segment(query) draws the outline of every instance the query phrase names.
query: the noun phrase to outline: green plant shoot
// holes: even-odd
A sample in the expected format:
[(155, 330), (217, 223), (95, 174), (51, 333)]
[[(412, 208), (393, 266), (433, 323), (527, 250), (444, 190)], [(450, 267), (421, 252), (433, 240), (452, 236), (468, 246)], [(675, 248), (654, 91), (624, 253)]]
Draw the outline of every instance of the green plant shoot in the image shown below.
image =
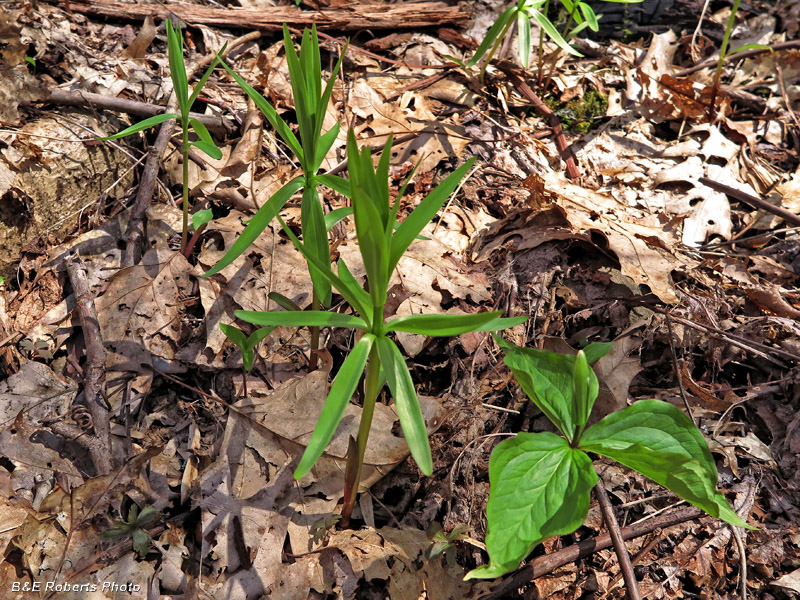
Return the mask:
[(134, 551), (141, 557), (145, 556), (151, 544), (151, 536), (143, 529), (147, 526), (155, 519), (157, 512), (155, 508), (151, 506), (145, 506), (139, 513), (139, 506), (135, 503), (130, 507), (127, 521), (115, 521), (109, 528), (102, 532), (103, 539), (110, 541), (116, 541), (129, 536), (132, 538)]
[[(190, 116), (191, 108), (220, 60), (219, 53), (196, 85), (190, 95), (185, 64), (183, 56), (183, 40), (180, 27), (175, 31), (170, 20), (165, 20), (166, 25), (170, 73), (179, 107), (180, 114), (164, 113), (143, 120), (113, 135), (97, 139), (102, 141), (122, 138), (139, 132), (172, 119), (180, 120), (182, 135), (183, 218), (181, 252), (185, 252), (188, 239), (189, 192), (188, 187), (188, 152), (191, 147), (196, 147), (218, 161), (223, 156), (204, 124), (197, 119)], [(194, 132), (199, 139), (193, 142), (189, 141), (190, 130)], [(220, 53), (224, 52), (224, 46)]]
[(457, 169), (435, 188), (395, 230), (394, 225), (405, 186), (401, 187), (398, 197), (392, 205), (389, 192), (390, 137), (375, 169), (369, 149), (359, 150), (352, 130), (348, 137), (348, 160), (353, 211), (357, 238), (367, 277), (369, 292), (360, 286), (342, 259), (338, 263), (337, 275), (325, 268), (321, 260), (300, 241), (278, 216), (285, 232), (303, 255), (349, 303), (356, 315), (311, 311), (258, 312), (236, 311), (236, 316), (245, 321), (264, 326), (289, 326), (344, 327), (358, 330), (363, 333), (342, 364), (332, 384), (323, 409), (295, 473), (295, 478), (301, 478), (310, 471), (330, 442), (366, 368), (362, 413), (355, 449), (355, 457), (348, 461), (348, 471), (345, 475), (345, 502), (342, 513), (346, 526), (354, 504), (375, 404), (381, 388), (387, 384), (395, 403), (402, 429), (412, 455), (422, 472), (429, 475), (433, 468), (426, 427), (409, 369), (398, 347), (389, 336), (394, 330), (431, 336), (454, 336), (470, 331), (496, 331), (524, 322), (528, 317), (500, 318), (500, 311), (468, 315), (418, 315), (397, 317), (386, 321), (384, 316), (389, 280), (398, 262), (410, 244), (437, 213), (473, 163), (472, 159)]
[(505, 353), (505, 361), (528, 396), (561, 433), (519, 433), (515, 438), (504, 441), (495, 448), (490, 459), (490, 494), (487, 506), (488, 527), (486, 541), (491, 563), (471, 571), (466, 579), (496, 577), (515, 569), (536, 546), (551, 536), (569, 534), (582, 525), (588, 513), (591, 489), (599, 481), (588, 453), (592, 452), (612, 459), (635, 470), (670, 490), (684, 500), (731, 525), (749, 527), (732, 509), (717, 487), (717, 469), (704, 438), (692, 421), (673, 405), (659, 400), (641, 400), (626, 408), (611, 414), (587, 429), (586, 425), (599, 389), (598, 379), (589, 365), (609, 351), (611, 344), (592, 344), (574, 356), (518, 347), (494, 336)]

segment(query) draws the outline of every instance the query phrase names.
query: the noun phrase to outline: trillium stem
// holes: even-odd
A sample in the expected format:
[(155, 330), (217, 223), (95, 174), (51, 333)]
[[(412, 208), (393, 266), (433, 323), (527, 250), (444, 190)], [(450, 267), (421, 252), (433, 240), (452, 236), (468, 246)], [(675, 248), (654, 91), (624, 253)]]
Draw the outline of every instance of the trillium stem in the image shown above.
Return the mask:
[(349, 527), (349, 522), (354, 506), (360, 482), (366, 447), (372, 423), (376, 401), (381, 388), (380, 373), (381, 366), (376, 344), (373, 343), (368, 360), (367, 372), (364, 387), (364, 400), (356, 444), (357, 458), (355, 476), (348, 482), (347, 476), (345, 479), (351, 487), (345, 495), (345, 502), (342, 509), (342, 527)]
[(594, 490), (604, 518), (611, 540), (620, 563), (620, 567), (626, 587), (629, 600), (641, 600), (641, 597), (631, 560), (629, 555), (609, 497), (603, 483), (602, 478), (599, 478)]

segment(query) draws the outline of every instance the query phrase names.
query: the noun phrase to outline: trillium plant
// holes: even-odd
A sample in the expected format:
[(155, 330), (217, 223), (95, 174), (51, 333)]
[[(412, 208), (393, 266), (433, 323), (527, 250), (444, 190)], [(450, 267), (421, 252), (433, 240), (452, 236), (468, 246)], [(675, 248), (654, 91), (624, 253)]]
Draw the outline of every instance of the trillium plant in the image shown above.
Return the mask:
[(466, 578), (487, 578), (496, 577), (515, 569), (536, 546), (551, 536), (569, 534), (582, 525), (588, 513), (591, 489), (599, 481), (588, 452), (604, 456), (635, 470), (670, 490), (684, 500), (731, 525), (749, 527), (731, 508), (717, 487), (717, 469), (704, 438), (692, 421), (673, 405), (657, 400), (641, 400), (626, 408), (611, 414), (590, 427), (586, 425), (599, 389), (598, 380), (589, 365), (609, 351), (612, 344), (591, 344), (574, 356), (518, 347), (494, 336), (505, 353), (505, 361), (528, 396), (561, 433), (522, 433), (497, 445), (490, 459), (490, 494), (487, 506), (488, 529), (485, 541), (491, 562), (470, 572)]
[(437, 213), (473, 163), (472, 159), (457, 169), (429, 194), (395, 230), (400, 200), (407, 184), (402, 186), (393, 204), (390, 200), (389, 185), (390, 137), (375, 169), (369, 149), (359, 150), (352, 131), (348, 137), (348, 165), (355, 229), (368, 283), (368, 291), (359, 284), (343, 260), (339, 260), (336, 274), (326, 266), (328, 259), (323, 260), (298, 239), (278, 216), (285, 233), (307, 260), (350, 305), (355, 315), (318, 311), (235, 312), (239, 319), (262, 326), (291, 326), (342, 327), (357, 330), (357, 341), (342, 364), (333, 382), (318, 421), (295, 473), (295, 478), (301, 478), (310, 471), (330, 442), (365, 371), (362, 413), (356, 441), (351, 441), (345, 476), (345, 499), (342, 514), (343, 525), (347, 525), (354, 505), (375, 405), (380, 391), (386, 383), (394, 400), (401, 426), (412, 455), (423, 474), (431, 475), (433, 467), (426, 427), (410, 372), (400, 350), (390, 335), (398, 331), (431, 336), (451, 336), (473, 331), (496, 331), (524, 322), (527, 317), (500, 318), (500, 311), (466, 315), (420, 315), (402, 316), (387, 320), (384, 315), (390, 278), (401, 257), (412, 242)]
[[(170, 73), (179, 107), (180, 114), (164, 113), (146, 119), (113, 135), (98, 139), (103, 140), (119, 139), (139, 132), (172, 119), (180, 120), (182, 132), (182, 170), (183, 192), (183, 219), (181, 253), (186, 250), (188, 238), (189, 192), (188, 187), (188, 152), (191, 147), (195, 147), (218, 161), (223, 156), (204, 124), (199, 120), (190, 116), (191, 108), (202, 90), (219, 61), (219, 57), (215, 58), (190, 94), (186, 69), (183, 54), (183, 40), (180, 28), (174, 29), (170, 20), (166, 20), (166, 25)], [(192, 130), (199, 139), (192, 142), (188, 141)]]

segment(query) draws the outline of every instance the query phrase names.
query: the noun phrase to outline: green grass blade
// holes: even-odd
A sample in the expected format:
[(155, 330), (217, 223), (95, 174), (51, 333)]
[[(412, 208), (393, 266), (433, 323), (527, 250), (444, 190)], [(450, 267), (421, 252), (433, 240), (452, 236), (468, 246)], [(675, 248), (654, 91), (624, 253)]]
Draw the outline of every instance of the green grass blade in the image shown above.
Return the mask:
[(389, 271), (393, 270), (400, 258), (414, 239), (433, 218), (457, 186), (466, 173), (472, 166), (476, 159), (473, 157), (453, 172), (429, 194), (403, 222), (397, 230), (391, 241), (391, 246), (389, 266)]
[(224, 61), (219, 61), (228, 73), (253, 101), (265, 117), (301, 163), (303, 162), (304, 156), (302, 147), (291, 129), (262, 95), (251, 86), (240, 76), (231, 69)]
[[(324, 216), (318, 194), (315, 187), (307, 187), (304, 191), (301, 206), (301, 224), (303, 236), (303, 242), (307, 250), (318, 259), (319, 263), (327, 265), (327, 270), (330, 271), (330, 250)], [(329, 279), (323, 276), (314, 265), (308, 264), (309, 271), (316, 294), (323, 306), (329, 306), (331, 302), (331, 285)]]
[(174, 119), (180, 119), (179, 115), (171, 113), (163, 113), (147, 118), (113, 135), (100, 138), (96, 138), (100, 141), (104, 141), (122, 138), (139, 132), (169, 120)]
[(479, 46), (471, 60), (467, 63), (467, 67), (471, 67), (478, 63), (480, 59), (484, 56), (513, 16), (517, 10), (517, 6), (512, 6), (502, 13), (488, 31), (483, 41)]
[(385, 331), (400, 331), (429, 336), (450, 336), (459, 335), (476, 329), (496, 319), (502, 313), (499, 311), (464, 315), (446, 315), (436, 314), (403, 316), (392, 319), (385, 326)]
[(294, 475), (298, 480), (308, 473), (320, 457), (330, 442), (338, 426), (362, 376), (371, 349), (376, 337), (370, 334), (365, 334), (354, 347), (343, 363), (332, 385), (324, 406), (308, 444)]
[(237, 310), (234, 314), (241, 320), (258, 325), (267, 326), (312, 327), (329, 327), (350, 328), (367, 330), (366, 322), (361, 318), (349, 315), (324, 311), (247, 311)]
[(250, 247), (271, 221), (275, 218), (291, 196), (303, 187), (303, 179), (299, 177), (288, 183), (271, 197), (261, 208), (251, 220), (225, 255), (218, 263), (202, 276), (207, 277), (215, 274), (230, 264)]
[(423, 474), (432, 475), (432, 459), (425, 422), (409, 370), (399, 349), (389, 338), (383, 336), (377, 339), (377, 346), (382, 368), (393, 396), (404, 436), (412, 455)]

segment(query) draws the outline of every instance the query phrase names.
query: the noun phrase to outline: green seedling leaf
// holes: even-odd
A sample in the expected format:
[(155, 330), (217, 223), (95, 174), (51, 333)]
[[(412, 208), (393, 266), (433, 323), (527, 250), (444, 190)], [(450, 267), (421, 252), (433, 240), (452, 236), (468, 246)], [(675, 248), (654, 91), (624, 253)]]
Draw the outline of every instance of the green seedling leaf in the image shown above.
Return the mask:
[(477, 159), (473, 157), (459, 167), (423, 199), (410, 215), (406, 218), (397, 230), (391, 241), (391, 249), (389, 265), (389, 271), (393, 270), (408, 247), (415, 238), (433, 218), (456, 188), (461, 180)]
[(402, 430), (412, 455), (423, 474), (432, 475), (432, 458), (424, 419), (410, 373), (403, 357), (396, 345), (389, 338), (381, 336), (377, 340), (377, 347), (383, 371), (390, 390), (394, 399)]
[(210, 209), (204, 209), (196, 212), (192, 215), (192, 224), (195, 231), (196, 231), (203, 225), (213, 220), (213, 211)]
[(324, 311), (269, 311), (271, 312), (237, 310), (234, 314), (244, 321), (259, 325), (274, 326), (307, 327), (338, 327), (359, 329), (367, 331), (368, 327), (366, 322), (358, 317)]
[(504, 28), (507, 26), (517, 10), (517, 6), (512, 6), (502, 13), (488, 31), (483, 41), (479, 46), (471, 60), (467, 64), (468, 68), (477, 64), (499, 37)]
[(674, 492), (679, 497), (730, 524), (742, 527), (749, 527), (730, 507), (724, 497), (716, 488), (718, 477), (715, 464), (703, 436), (691, 420), (673, 405), (657, 400), (641, 400), (631, 406), (610, 415), (586, 430), (580, 440), (581, 449), (608, 457), (639, 472)]
[(316, 154), (313, 166), (313, 172), (317, 172), (329, 151), (336, 140), (340, 129), (340, 125), (338, 122), (327, 132), (319, 137)]
[(354, 306), (359, 313), (367, 319), (371, 319), (373, 315), (374, 309), (370, 296), (357, 281), (350, 271), (343, 259), (340, 259), (337, 264), (338, 270), (338, 275), (342, 281), (348, 288), (350, 292), (357, 300), (362, 308), (360, 309), (356, 306)]
[(579, 57), (583, 57), (583, 55), (569, 45), (563, 38), (551, 21), (542, 13), (537, 10), (532, 10), (531, 14), (539, 23), (542, 28), (551, 40), (564, 51), (572, 55)]
[(154, 520), (157, 515), (157, 511), (155, 507), (147, 505), (143, 508), (136, 519), (136, 526), (141, 528), (145, 527)]
[(487, 332), (492, 332), (510, 328), (524, 323), (528, 320), (528, 316), (519, 316), (521, 317), (503, 318), (495, 318), (488, 322), (474, 329), (474, 331)]
[(531, 49), (531, 26), (529, 16), (521, 11), (517, 13), (518, 33), (518, 50), (520, 62), (524, 68), (529, 68)]
[(316, 181), (349, 198), (350, 196), (350, 185), (349, 181), (336, 175), (326, 173), (315, 176)]
[(251, 220), (225, 255), (218, 263), (202, 276), (207, 277), (215, 274), (230, 264), (244, 252), (258, 237), (293, 195), (303, 187), (303, 178), (296, 178), (288, 183), (271, 197), (261, 208)]
[(598, 480), (590, 459), (584, 452), (571, 448), (563, 438), (551, 433), (520, 433), (514, 438), (500, 443), (492, 453), (489, 469), (491, 489), (487, 507), (488, 528), (486, 542), (491, 559), (490, 564), (471, 571), (464, 579), (496, 577), (515, 569), (534, 547), (551, 536), (571, 533), (583, 523), (588, 513), (591, 490)]
[(138, 529), (133, 529), (131, 534), (133, 542), (133, 549), (140, 557), (144, 557), (146, 555), (151, 543), (151, 537), (144, 530), (136, 528)]
[(502, 313), (499, 311), (465, 315), (414, 315), (397, 317), (386, 323), (385, 331), (400, 331), (429, 336), (453, 336), (476, 330), (482, 326), (496, 319)]
[(220, 323), (220, 327), (224, 334), (239, 348), (244, 351), (247, 343), (247, 339), (243, 331), (231, 325)]
[(222, 152), (216, 145), (206, 127), (202, 122), (194, 118), (190, 118), (189, 123), (191, 127), (196, 133), (200, 139), (200, 141), (195, 141), (190, 145), (197, 147), (208, 155), (216, 160), (220, 160), (222, 157)]
[(103, 531), (101, 535), (104, 540), (111, 541), (117, 540), (130, 534), (133, 526), (125, 522), (119, 521), (115, 521), (113, 525), (107, 529)]
[(775, 52), (771, 46), (762, 44), (754, 43), (746, 44), (730, 52), (729, 52), (727, 56), (731, 56), (737, 53), (742, 52), (748, 50), (766, 50), (771, 52)]
[(191, 108), (210, 77), (216, 66), (220, 64), (220, 57), (224, 54), (227, 47), (227, 43), (225, 43), (218, 53), (201, 78), (194, 87), (193, 93), (191, 95), (188, 100), (188, 106)]
[(104, 141), (117, 139), (131, 135), (172, 119), (179, 119), (180, 115), (169, 113), (163, 113), (143, 120), (113, 135), (99, 138), (98, 141)]
[(339, 424), (361, 378), (369, 356), (376, 339), (373, 334), (365, 334), (354, 347), (343, 363), (332, 385), (324, 406), (305, 451), (294, 474), (295, 478), (300, 479), (310, 471), (330, 442)]

